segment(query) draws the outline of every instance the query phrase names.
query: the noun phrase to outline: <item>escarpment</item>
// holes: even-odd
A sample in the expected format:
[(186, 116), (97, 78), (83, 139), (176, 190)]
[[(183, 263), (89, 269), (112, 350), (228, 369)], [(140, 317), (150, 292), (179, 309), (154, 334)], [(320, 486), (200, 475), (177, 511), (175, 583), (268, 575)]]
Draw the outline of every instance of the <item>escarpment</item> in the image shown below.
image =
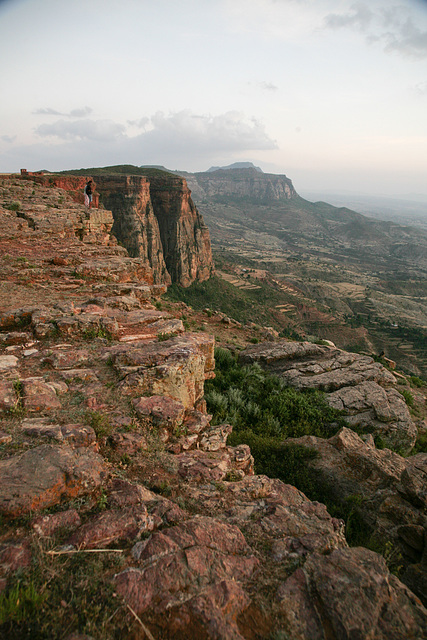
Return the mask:
[(241, 198), (249, 198), (258, 201), (278, 202), (291, 199), (297, 195), (291, 180), (284, 175), (267, 174), (261, 173), (254, 168), (219, 170), (209, 172), (200, 172), (190, 176), (192, 188), (198, 196), (206, 196), (210, 198), (224, 197)]
[[(153, 175), (134, 175), (113, 173), (97, 175), (95, 170), (96, 189), (93, 199), (93, 207), (101, 206), (113, 213), (114, 221), (111, 231), (121, 245), (125, 247), (131, 257), (140, 259), (152, 273), (154, 284), (167, 284), (176, 283), (186, 287), (196, 280), (201, 281), (209, 279), (214, 271), (209, 232), (203, 218), (192, 201), (191, 192), (184, 178), (164, 172), (157, 172)], [(75, 202), (83, 204), (83, 191), (89, 176), (66, 174), (25, 173), (20, 176), (44, 186), (60, 188), (68, 192)], [(94, 212), (92, 208), (88, 213), (93, 219)]]
[(184, 179), (164, 173), (160, 176), (101, 176), (97, 178), (100, 200), (107, 208), (112, 210), (114, 217), (113, 233), (128, 250), (130, 255), (146, 259), (151, 265), (155, 282), (168, 284), (174, 282), (187, 287), (195, 280), (204, 281), (212, 275), (214, 269), (208, 229), (191, 198), (191, 193)]
[(127, 250), (130, 256), (140, 258), (148, 262), (153, 272), (153, 278), (156, 283), (170, 284), (172, 280), (166, 266), (158, 222), (154, 212), (150, 194), (150, 183), (145, 177), (137, 176), (106, 176), (97, 180), (98, 189), (101, 194), (100, 198), (105, 207), (113, 212), (114, 220), (112, 233)]

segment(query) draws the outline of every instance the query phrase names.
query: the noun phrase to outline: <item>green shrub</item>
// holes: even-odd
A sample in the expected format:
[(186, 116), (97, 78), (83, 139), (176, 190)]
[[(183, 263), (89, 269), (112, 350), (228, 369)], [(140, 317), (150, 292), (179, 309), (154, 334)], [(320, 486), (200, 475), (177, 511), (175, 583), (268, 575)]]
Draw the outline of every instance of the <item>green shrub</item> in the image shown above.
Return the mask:
[(35, 611), (46, 598), (47, 594), (38, 593), (37, 589), (32, 581), (23, 586), (19, 582), (7, 592), (0, 593), (0, 626), (9, 621), (21, 622), (31, 618)]
[(18, 201), (14, 201), (9, 205), (5, 206), (5, 208), (11, 211), (17, 212), (20, 211), (21, 207), (21, 203)]
[(410, 376), (410, 382), (412, 386), (419, 388), (426, 386), (426, 382), (420, 378), (416, 376)]
[(249, 366), (239, 366), (236, 357), (227, 349), (218, 347), (215, 351), (216, 369), (216, 378), (205, 385), (205, 396), (209, 412), (214, 414), (213, 423), (228, 421), (233, 424), (235, 437), (242, 431), (249, 429), (261, 436), (287, 438), (311, 434), (323, 437), (329, 437), (337, 431), (340, 425), (340, 413), (330, 408), (321, 392), (310, 390), (302, 392), (286, 386), (283, 380), (264, 371), (257, 363)]
[(157, 337), (159, 342), (167, 341), (175, 335), (174, 333), (170, 333), (164, 332), (166, 333), (159, 333)]
[(404, 398), (406, 403), (409, 407), (413, 407), (414, 405), (414, 399), (411, 392), (409, 390), (405, 389), (400, 389), (399, 392)]

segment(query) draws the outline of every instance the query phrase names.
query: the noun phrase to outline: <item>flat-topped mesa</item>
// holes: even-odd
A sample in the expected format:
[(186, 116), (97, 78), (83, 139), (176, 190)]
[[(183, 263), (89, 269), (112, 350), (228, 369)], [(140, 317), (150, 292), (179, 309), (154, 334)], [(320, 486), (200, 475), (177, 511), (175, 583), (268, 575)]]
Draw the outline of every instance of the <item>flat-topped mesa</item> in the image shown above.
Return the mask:
[(101, 175), (96, 177), (101, 202), (114, 213), (113, 233), (126, 248), (131, 256), (144, 258), (148, 261), (153, 271), (155, 282), (168, 284), (175, 282), (183, 286), (188, 286), (195, 280), (203, 281), (209, 278), (214, 270), (208, 229), (191, 199), (191, 193), (184, 178), (164, 173), (160, 176), (110, 175)]
[[(209, 197), (221, 197), (250, 198), (263, 202), (279, 201), (288, 200), (298, 195), (295, 190), (291, 180), (284, 175), (267, 174), (258, 172), (255, 168), (248, 168), (244, 169), (237, 169), (219, 170), (194, 174), (198, 189), (198, 195), (206, 194)], [(194, 188), (192, 182), (190, 187)]]

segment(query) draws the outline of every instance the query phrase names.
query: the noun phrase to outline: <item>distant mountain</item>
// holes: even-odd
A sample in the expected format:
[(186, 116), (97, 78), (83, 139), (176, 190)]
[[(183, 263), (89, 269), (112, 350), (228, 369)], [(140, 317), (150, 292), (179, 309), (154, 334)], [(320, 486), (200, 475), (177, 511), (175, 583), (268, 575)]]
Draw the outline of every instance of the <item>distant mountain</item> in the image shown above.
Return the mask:
[(251, 162), (236, 162), (226, 166), (218, 167), (220, 166), (213, 166), (208, 169), (207, 173), (216, 171), (220, 170), (239, 169), (247, 169), (254, 168), (258, 173), (263, 173), (262, 169), (256, 166)]
[(421, 229), (371, 218), (345, 207), (337, 207), (324, 202), (310, 202), (299, 196), (288, 176), (260, 172), (252, 166), (245, 168), (231, 168), (195, 173), (181, 173), (186, 179), (194, 200), (209, 227), (213, 243), (217, 245), (234, 245), (244, 243), (248, 237), (262, 249), (264, 241), (300, 254), (305, 252), (336, 256), (361, 264), (371, 265), (373, 269), (401, 270), (408, 273), (427, 274), (427, 233)]

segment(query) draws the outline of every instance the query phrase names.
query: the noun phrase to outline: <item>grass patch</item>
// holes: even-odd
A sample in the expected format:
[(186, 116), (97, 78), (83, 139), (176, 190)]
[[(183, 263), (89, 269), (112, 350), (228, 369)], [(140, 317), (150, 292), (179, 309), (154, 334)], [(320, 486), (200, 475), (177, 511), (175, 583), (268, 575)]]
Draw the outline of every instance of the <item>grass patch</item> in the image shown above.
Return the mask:
[(13, 580), (7, 589), (0, 597), (0, 637), (10, 640), (44, 640), (48, 638), (65, 638), (73, 632), (90, 635), (97, 638), (110, 638), (115, 640), (127, 636), (127, 632), (133, 623), (120, 599), (115, 596), (111, 580), (113, 575), (123, 568), (124, 559), (121, 554), (112, 553), (94, 554), (77, 554), (69, 556), (48, 556), (41, 547), (36, 547), (32, 567), (28, 572)]
[(102, 413), (97, 411), (87, 411), (85, 415), (86, 421), (94, 430), (98, 437), (109, 435), (112, 429), (110, 424), (108, 415)]
[(15, 201), (10, 204), (3, 207), (6, 209), (16, 212), (20, 211), (21, 207), (21, 203), (19, 201)]
[(111, 333), (105, 327), (101, 326), (92, 327), (87, 329), (83, 332), (83, 338), (86, 340), (92, 340), (98, 338), (102, 338), (111, 341), (112, 337)]

